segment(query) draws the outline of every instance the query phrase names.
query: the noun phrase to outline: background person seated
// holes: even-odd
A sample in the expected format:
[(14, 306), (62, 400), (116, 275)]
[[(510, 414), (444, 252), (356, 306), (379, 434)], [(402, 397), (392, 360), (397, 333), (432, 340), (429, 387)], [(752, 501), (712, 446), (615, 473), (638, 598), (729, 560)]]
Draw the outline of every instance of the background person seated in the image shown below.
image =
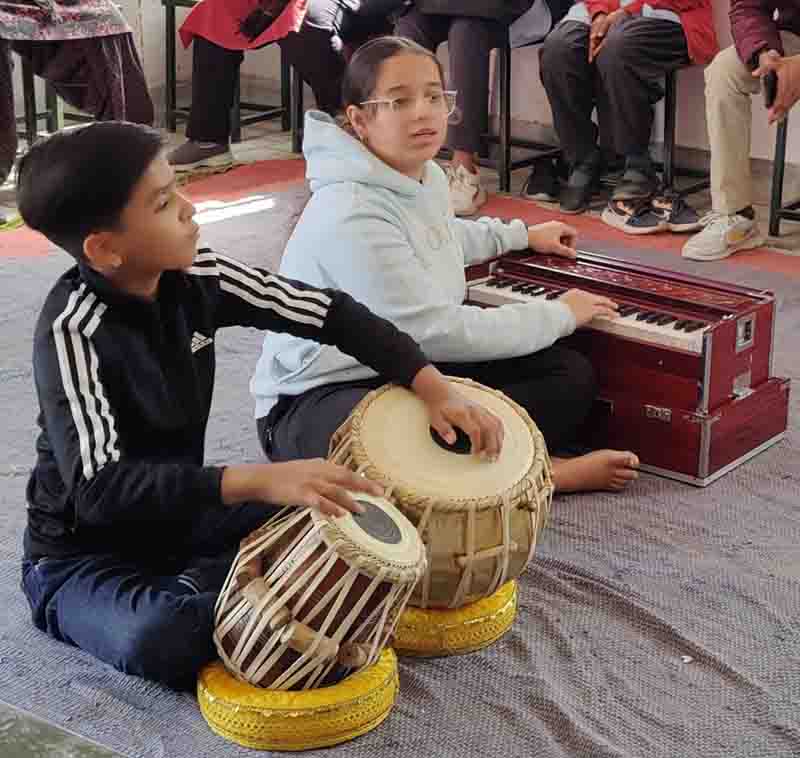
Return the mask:
[(118, 8), (108, 0), (54, 0), (46, 3), (35, 0), (16, 0), (12, 3), (0, 3), (0, 183), (6, 179), (14, 163), (17, 146), (17, 131), (12, 80), (12, 51), (31, 61), (34, 73), (50, 82), (59, 96), (71, 106), (92, 115), (98, 120), (124, 120), (152, 125), (154, 114), (153, 107), (131, 30)]
[(454, 212), (458, 215), (472, 215), (486, 202), (487, 194), (480, 184), (476, 157), (488, 111), (489, 63), (491, 50), (507, 43), (509, 24), (532, 6), (533, 0), (514, 2), (477, 2), (438, 0), (417, 0), (395, 24), (395, 34), (412, 40), (434, 52), (442, 42), (448, 42), (449, 70), (449, 87), (458, 92), (456, 111), (451, 119), (445, 144), (453, 151), (452, 161), (447, 173)]
[(765, 241), (755, 220), (750, 160), (752, 110), (750, 97), (760, 91), (763, 77), (769, 70), (777, 74), (776, 100), (768, 112), (769, 123), (775, 123), (786, 115), (800, 96), (800, 14), (800, 5), (795, 0), (751, 2), (732, 0), (730, 10), (731, 29), (735, 45), (720, 52), (706, 70), (706, 112), (711, 152), (711, 184), (712, 212), (702, 220), (705, 228), (686, 243), (683, 250), (684, 257), (696, 260), (717, 260), (727, 257), (734, 252), (759, 246)]
[(235, 86), (245, 50), (259, 48), (276, 41), (289, 62), (312, 89), (318, 109), (334, 115), (341, 107), (340, 87), (348, 48), (352, 50), (372, 34), (390, 30), (390, 23), (382, 12), (398, 3), (385, 0), (370, 3), (359, 0), (271, 0), (203, 0), (187, 18), (181, 28), (181, 36), (185, 46), (193, 42), (192, 102), (185, 143), (170, 153), (168, 160), (177, 171), (189, 171), (198, 168), (230, 165), (234, 160), (229, 147), (230, 129), (230, 114)]
[[(553, 113), (554, 126), (571, 173), (560, 195), (561, 211), (576, 214), (586, 209), (603, 171), (603, 159), (597, 135), (625, 160), (624, 171), (602, 220), (626, 231), (643, 234), (668, 228), (679, 232), (696, 227), (697, 217), (692, 210), (676, 202), (657, 208), (648, 205), (660, 186), (649, 152), (655, 104), (663, 95), (662, 81), (665, 73), (689, 64), (709, 62), (717, 50), (710, 0), (636, 0), (620, 3), (615, 0), (590, 0), (574, 4), (565, 18), (545, 39), (541, 59), (541, 76)], [(599, 127), (590, 118), (596, 106)]]

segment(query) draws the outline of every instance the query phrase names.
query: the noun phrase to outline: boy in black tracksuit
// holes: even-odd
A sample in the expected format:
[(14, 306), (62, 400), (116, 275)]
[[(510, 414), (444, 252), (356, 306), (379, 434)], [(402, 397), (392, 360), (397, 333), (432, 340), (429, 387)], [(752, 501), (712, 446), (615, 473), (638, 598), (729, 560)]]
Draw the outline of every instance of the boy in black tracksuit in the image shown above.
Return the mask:
[(213, 390), (215, 331), (224, 326), (241, 325), (286, 332), (336, 346), (392, 380), (410, 386), (428, 405), (432, 425), (453, 442), (452, 423), (469, 432), (475, 451), (491, 457), (498, 453), (502, 435), (499, 420), (453, 391), (412, 340), (342, 292), (314, 288), (245, 265), (206, 249), (197, 254), (198, 229), (192, 204), (176, 191), (173, 172), (161, 151), (160, 135), (149, 128), (116, 121), (61, 132), (36, 145), (21, 162), (18, 186), (19, 208), (25, 221), (75, 257), (79, 263), (60, 278), (48, 296), (36, 327), (33, 362), (40, 407), (37, 461), (28, 486), (28, 525), (24, 535), (23, 586), (36, 625), (56, 638), (81, 647), (123, 671), (179, 686), (190, 686), (198, 669), (213, 657), (213, 606), (240, 541), (284, 505), (306, 505), (333, 516), (359, 509), (347, 491), (379, 492), (375, 485), (337, 465), (320, 460), (215, 467), (203, 465), (204, 439)]

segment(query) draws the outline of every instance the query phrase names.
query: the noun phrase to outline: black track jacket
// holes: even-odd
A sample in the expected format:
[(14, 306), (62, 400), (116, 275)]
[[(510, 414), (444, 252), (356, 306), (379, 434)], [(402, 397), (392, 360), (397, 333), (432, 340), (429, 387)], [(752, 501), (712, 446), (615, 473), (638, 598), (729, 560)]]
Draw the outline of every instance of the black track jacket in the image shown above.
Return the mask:
[(288, 333), (340, 348), (391, 381), (408, 385), (428, 361), (412, 339), (341, 291), (319, 289), (245, 265), (207, 249), (200, 251), (191, 269), (163, 273), (154, 302), (123, 294), (98, 273), (80, 264), (64, 274), (49, 293), (35, 329), (33, 364), (40, 407), (37, 461), (27, 488), (28, 524), (24, 539), (26, 559), (112, 552), (143, 556), (150, 550), (162, 552), (173, 548), (201, 508), (221, 505), (221, 467), (203, 466), (205, 433), (211, 404), (215, 370), (214, 335), (219, 328), (236, 325)]

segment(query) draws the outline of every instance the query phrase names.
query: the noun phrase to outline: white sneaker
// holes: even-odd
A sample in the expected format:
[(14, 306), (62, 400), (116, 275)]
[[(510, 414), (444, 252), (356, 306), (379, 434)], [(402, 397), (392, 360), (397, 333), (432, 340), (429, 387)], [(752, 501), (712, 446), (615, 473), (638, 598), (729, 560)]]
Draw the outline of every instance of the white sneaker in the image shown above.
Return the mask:
[(700, 220), (703, 230), (689, 239), (681, 250), (684, 258), (701, 261), (712, 261), (726, 258), (736, 251), (758, 247), (764, 244), (765, 240), (756, 221), (740, 214), (726, 215), (712, 211)]
[(447, 173), (450, 195), (454, 213), (458, 216), (473, 216), (477, 211), (488, 199), (487, 193), (480, 185), (480, 179), (478, 174), (473, 174), (461, 164), (456, 168), (448, 167)]

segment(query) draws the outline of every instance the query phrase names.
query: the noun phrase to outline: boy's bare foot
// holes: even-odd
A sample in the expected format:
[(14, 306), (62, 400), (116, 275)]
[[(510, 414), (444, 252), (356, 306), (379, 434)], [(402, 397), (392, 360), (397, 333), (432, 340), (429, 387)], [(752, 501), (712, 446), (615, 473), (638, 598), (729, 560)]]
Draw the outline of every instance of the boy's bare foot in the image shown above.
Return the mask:
[(619, 491), (638, 477), (639, 459), (633, 452), (604, 449), (573, 458), (552, 458), (553, 468), (553, 478), (556, 492), (570, 492), (600, 490)]

